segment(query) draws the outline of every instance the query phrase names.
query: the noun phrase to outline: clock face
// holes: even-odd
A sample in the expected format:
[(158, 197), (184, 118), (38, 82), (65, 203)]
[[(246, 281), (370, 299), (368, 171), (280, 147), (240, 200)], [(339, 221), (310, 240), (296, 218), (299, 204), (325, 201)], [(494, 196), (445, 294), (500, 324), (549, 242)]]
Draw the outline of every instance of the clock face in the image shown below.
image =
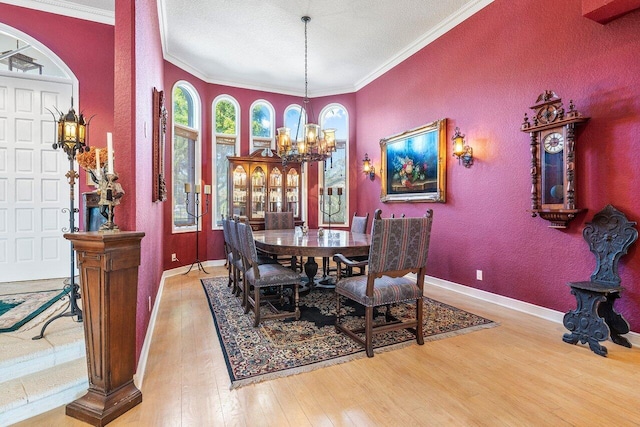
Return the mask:
[(543, 144), (544, 148), (547, 153), (553, 154), (558, 153), (562, 151), (564, 147), (564, 139), (561, 133), (554, 132), (544, 137)]

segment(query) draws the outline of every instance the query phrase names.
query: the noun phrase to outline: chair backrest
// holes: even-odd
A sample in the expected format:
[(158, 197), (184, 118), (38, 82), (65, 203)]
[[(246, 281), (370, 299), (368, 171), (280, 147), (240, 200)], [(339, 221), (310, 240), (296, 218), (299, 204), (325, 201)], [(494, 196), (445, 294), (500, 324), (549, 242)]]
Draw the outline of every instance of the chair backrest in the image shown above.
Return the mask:
[(583, 237), (588, 242), (591, 252), (596, 256), (596, 267), (591, 277), (591, 281), (603, 285), (614, 287), (619, 286), (621, 281), (618, 271), (618, 262), (622, 255), (626, 254), (628, 249), (638, 238), (638, 232), (635, 227), (636, 222), (628, 221), (625, 215), (610, 204), (601, 211), (595, 214), (591, 222), (587, 223), (583, 231)]
[(293, 212), (291, 210), (286, 212), (265, 212), (265, 229), (269, 230), (278, 229), (293, 229), (295, 228)]
[(354, 213), (354, 215), (352, 219), (351, 228), (351, 232), (354, 233), (366, 233), (368, 223), (369, 213), (366, 214), (366, 216), (357, 216), (357, 213)]
[(239, 244), (243, 255), (249, 263), (256, 263), (257, 265), (258, 260), (256, 248), (252, 230), (251, 226), (245, 222), (239, 221), (237, 231), (238, 229)]
[(371, 243), (368, 266), (370, 275), (388, 274), (396, 272), (400, 274), (410, 271), (416, 272), (426, 267), (433, 215), (432, 209), (428, 209), (424, 217), (414, 218), (381, 218), (381, 210), (377, 209), (373, 221)]
[(230, 238), (231, 248), (233, 254), (234, 260), (242, 260), (242, 255), (240, 246), (238, 230), (238, 226), (239, 220), (235, 219), (231, 219), (228, 223), (229, 234)]
[(221, 222), (222, 220), (223, 235), (225, 247), (226, 254), (232, 253), (232, 247), (230, 231), (230, 224), (229, 219), (225, 218), (223, 214)]

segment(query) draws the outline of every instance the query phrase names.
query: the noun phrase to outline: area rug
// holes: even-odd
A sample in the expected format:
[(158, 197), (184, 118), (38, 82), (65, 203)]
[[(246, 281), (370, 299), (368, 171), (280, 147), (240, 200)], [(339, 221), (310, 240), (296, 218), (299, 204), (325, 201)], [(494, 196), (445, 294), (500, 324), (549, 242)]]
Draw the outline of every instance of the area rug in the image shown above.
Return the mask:
[(0, 295), (0, 333), (5, 332), (11, 332), (17, 330), (43, 312), (57, 301), (67, 294), (68, 290), (58, 290), (43, 291)]
[[(297, 321), (292, 319), (263, 321), (258, 328), (253, 328), (253, 314), (245, 314), (238, 298), (231, 294), (226, 278), (209, 278), (201, 280), (212, 314), (231, 380), (231, 388), (275, 378), (312, 370), (366, 356), (363, 348), (343, 334), (338, 334), (335, 329), (335, 294), (333, 290), (317, 289), (300, 298), (301, 319)], [(424, 331), (425, 341), (440, 339), (498, 325), (493, 321), (432, 299), (424, 297)], [(374, 352), (385, 351), (416, 343), (414, 335), (405, 330), (399, 330), (374, 335)], [(345, 300), (341, 307), (345, 311), (342, 320), (358, 327), (364, 324), (362, 308)], [(402, 304), (391, 307), (394, 318), (413, 317), (416, 306)], [(377, 318), (384, 321), (384, 307)]]

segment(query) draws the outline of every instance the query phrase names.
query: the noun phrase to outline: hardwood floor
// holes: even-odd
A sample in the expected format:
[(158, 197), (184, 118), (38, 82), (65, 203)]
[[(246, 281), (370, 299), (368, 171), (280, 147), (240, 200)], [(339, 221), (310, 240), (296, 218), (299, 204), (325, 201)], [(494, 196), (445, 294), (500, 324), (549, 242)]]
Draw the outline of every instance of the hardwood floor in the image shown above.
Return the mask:
[[(425, 285), (428, 296), (500, 322), (498, 327), (392, 351), (306, 373), (230, 390), (228, 375), (206, 299), (197, 272), (173, 277), (166, 281), (150, 351), (142, 392), (143, 403), (109, 424), (115, 426), (398, 426), (640, 426), (640, 348), (628, 349), (608, 342), (609, 356), (605, 358), (595, 355), (586, 346), (565, 344), (561, 339), (564, 329), (561, 325), (442, 289)], [(64, 406), (18, 424), (22, 426), (86, 426), (80, 422), (64, 415)], [(225, 275), (223, 268), (214, 268), (211, 275)]]

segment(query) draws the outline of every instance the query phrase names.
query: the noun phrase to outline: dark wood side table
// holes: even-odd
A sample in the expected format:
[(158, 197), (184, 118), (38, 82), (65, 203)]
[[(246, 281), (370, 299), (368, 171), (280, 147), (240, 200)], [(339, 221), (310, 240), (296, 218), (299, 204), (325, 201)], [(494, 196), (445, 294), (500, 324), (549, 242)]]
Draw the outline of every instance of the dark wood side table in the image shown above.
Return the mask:
[(140, 244), (144, 232), (90, 232), (68, 233), (63, 236), (73, 243), (80, 272), (80, 279), (89, 382), (88, 393), (66, 406), (66, 414), (96, 426), (104, 426), (142, 401), (142, 394), (133, 383), (136, 354), (136, 312), (138, 269), (140, 262)]

